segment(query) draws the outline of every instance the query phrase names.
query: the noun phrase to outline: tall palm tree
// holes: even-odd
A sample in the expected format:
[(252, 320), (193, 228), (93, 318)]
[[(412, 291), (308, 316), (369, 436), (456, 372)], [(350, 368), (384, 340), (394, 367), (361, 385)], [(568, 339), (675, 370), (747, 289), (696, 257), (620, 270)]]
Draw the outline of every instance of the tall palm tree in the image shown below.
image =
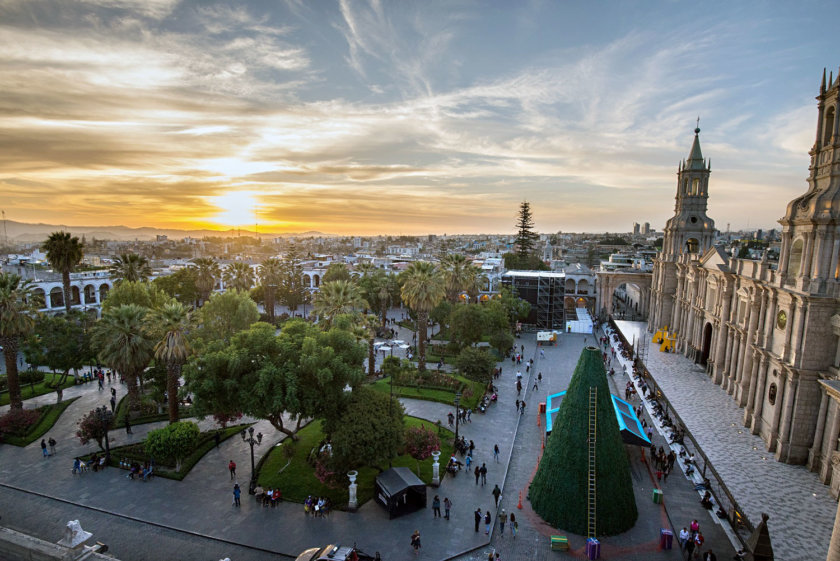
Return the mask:
[(425, 371), (425, 343), (427, 331), (428, 315), (443, 298), (446, 294), (443, 277), (433, 264), (421, 260), (410, 264), (403, 274), (403, 282), (401, 290), (401, 297), (411, 309), (417, 314), (418, 334), (418, 370)]
[(281, 280), (282, 270), (282, 265), (280, 260), (276, 258), (267, 258), (262, 262), (258, 268), (258, 275), (263, 288), (266, 311), (268, 315), (269, 321), (273, 322), (275, 315), (276, 289)]
[(113, 257), (113, 263), (110, 268), (110, 273), (116, 282), (124, 281), (135, 282), (146, 282), (152, 275), (152, 270), (148, 260), (144, 257), (134, 253), (128, 253)]
[(220, 268), (217, 262), (212, 258), (197, 258), (192, 261), (197, 266), (196, 287), (200, 295), (201, 303), (206, 302), (210, 294), (213, 290), (220, 275)]
[(223, 276), (226, 285), (236, 290), (247, 291), (254, 285), (254, 280), (255, 276), (252, 268), (249, 264), (242, 262), (235, 262), (230, 264), (224, 269)]
[(313, 306), (317, 315), (330, 325), (335, 316), (365, 309), (369, 307), (361, 295), (359, 287), (351, 281), (340, 280), (321, 284), (320, 289), (313, 299)]
[(155, 359), (166, 365), (167, 371), (167, 388), (169, 423), (178, 422), (179, 416), (177, 394), (182, 365), (186, 363), (190, 352), (190, 348), (187, 338), (192, 322), (190, 309), (176, 301), (167, 303), (163, 307), (152, 312), (150, 319), (150, 326), (155, 332), (162, 333), (162, 337), (154, 347)]
[(353, 270), (358, 273), (363, 277), (370, 275), (379, 270), (376, 266), (371, 263), (364, 263), (357, 265)]
[(129, 409), (134, 410), (139, 406), (138, 380), (150, 362), (154, 354), (154, 339), (146, 328), (146, 315), (150, 311), (146, 308), (135, 304), (126, 304), (105, 311), (101, 319), (94, 327), (91, 340), (93, 348), (97, 350), (99, 359), (102, 363), (125, 376), (128, 389)]
[(61, 274), (66, 312), (69, 313), (71, 309), (71, 298), (70, 275), (81, 261), (83, 257), (84, 244), (76, 236), (72, 236), (69, 232), (60, 231), (52, 233), (42, 245), (42, 249), (46, 252), (47, 259), (53, 269)]
[(33, 314), (37, 308), (33, 300), (31, 283), (14, 274), (2, 273), (0, 277), (0, 345), (4, 354), (11, 409), (22, 409), (22, 403), (17, 364), (17, 357), (20, 339), (32, 331), (34, 324)]
[(457, 301), (459, 295), (465, 290), (467, 282), (468, 269), (471, 265), (466, 260), (464, 256), (460, 254), (448, 254), (441, 259), (439, 268), (443, 277), (446, 293), (446, 297), (449, 301), (453, 302)]
[(484, 289), (487, 283), (487, 277), (476, 265), (470, 265), (465, 272), (465, 284), (464, 289), (470, 297), (470, 302), (474, 303), (478, 303), (478, 296), (481, 290)]

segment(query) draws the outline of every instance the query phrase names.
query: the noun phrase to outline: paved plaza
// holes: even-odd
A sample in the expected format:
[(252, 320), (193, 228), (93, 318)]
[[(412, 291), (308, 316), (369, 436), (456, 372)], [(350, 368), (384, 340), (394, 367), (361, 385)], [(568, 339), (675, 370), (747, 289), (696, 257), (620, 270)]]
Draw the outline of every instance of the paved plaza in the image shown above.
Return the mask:
[[(655, 345), (650, 345), (646, 362), (648, 369), (668, 399), (674, 406), (708, 458), (753, 523), (759, 523), (762, 511), (771, 515), (768, 523), (776, 559), (787, 561), (807, 561), (826, 557), (836, 511), (837, 503), (830, 495), (828, 486), (822, 484), (815, 474), (803, 467), (777, 462), (759, 437), (751, 434), (743, 425), (743, 411), (721, 386), (715, 385), (702, 368), (680, 354), (660, 352)], [(617, 321), (617, 325), (628, 341), (650, 339), (644, 322)]]
[[(300, 504), (284, 503), (274, 510), (261, 508), (246, 494), (240, 509), (231, 508), (231, 483), (226, 464), (231, 458), (237, 463), (239, 484), (246, 487), (250, 472), (249, 448), (235, 436), (207, 454), (181, 483), (160, 478), (147, 483), (126, 479), (124, 471), (113, 469), (81, 476), (71, 474), (72, 457), (96, 450), (96, 445), (81, 446), (74, 435), (76, 421), (93, 407), (107, 403), (110, 391), (98, 391), (94, 383), (65, 390), (65, 398), (79, 396), (48, 434), (58, 441), (57, 456), (43, 459), (38, 441), (25, 448), (0, 445), (0, 504), (2, 524), (56, 542), (67, 519), (78, 519), (122, 561), (169, 559), (173, 550), (182, 560), (218, 559), (229, 555), (234, 561), (278, 558), (278, 554), (292, 556), (304, 549), (332, 542), (357, 545), (369, 555), (379, 550), (384, 561), (410, 558), (409, 535), (420, 529), (423, 545), (420, 559), (484, 560), (490, 550), (500, 551), (503, 559), (543, 560), (559, 557), (548, 548), (548, 535), (562, 533), (545, 525), (530, 509), (526, 494), (541, 450), (542, 426), (536, 426), (538, 406), (548, 393), (566, 389), (582, 347), (595, 341), (592, 335), (564, 334), (556, 347), (545, 347), (545, 359), (539, 357), (533, 333), (516, 340), (525, 346), (525, 357), (535, 357), (535, 367), (525, 377), (526, 415), (516, 413), (515, 368), (508, 359), (498, 382), (501, 400), (484, 414), (473, 413), (472, 422), (461, 426), (461, 433), (476, 442), (474, 460), (488, 465), (487, 485), (479, 486), (470, 474), (444, 478), (439, 489), (429, 488), (429, 509), (389, 521), (383, 509), (371, 500), (355, 513), (336, 511), (327, 519), (306, 518)], [(664, 509), (650, 500), (654, 479), (637, 448), (630, 448), (632, 475), (640, 515), (638, 524), (628, 533), (602, 539), (604, 559), (680, 559), (679, 550), (658, 550), (659, 527), (678, 529), (697, 517), (710, 546), (725, 559), (735, 553), (722, 530), (701, 507), (691, 483), (677, 470), (663, 486), (666, 496)], [(517, 514), (520, 534), (513, 540), (508, 528), (503, 535), (496, 524), (490, 537), (473, 529), (473, 511), (494, 507), (491, 491), (496, 483), (504, 490), (500, 507)], [(450, 405), (405, 399), (406, 413), (433, 421), (445, 421)], [(112, 430), (113, 446), (140, 441), (145, 433), (166, 423), (133, 426), (134, 436)], [(432, 518), (431, 499), (436, 494), (450, 498), (454, 504), (450, 521)], [(264, 420), (255, 427), (265, 435), (264, 444), (254, 450), (261, 456), (283, 437)], [(574, 555), (581, 556), (584, 543), (582, 537), (569, 536)], [(27, 405), (54, 402), (54, 394), (27, 401)], [(533, 379), (541, 371), (544, 384), (534, 391)], [(492, 447), (498, 443), (501, 451), (499, 464), (494, 461)], [(400, 329), (399, 337), (410, 340), (410, 333)], [(210, 418), (201, 422), (202, 429), (211, 426)], [(612, 381), (615, 394), (622, 381)], [(126, 390), (115, 383), (120, 398)], [(517, 508), (521, 491), (524, 509)]]

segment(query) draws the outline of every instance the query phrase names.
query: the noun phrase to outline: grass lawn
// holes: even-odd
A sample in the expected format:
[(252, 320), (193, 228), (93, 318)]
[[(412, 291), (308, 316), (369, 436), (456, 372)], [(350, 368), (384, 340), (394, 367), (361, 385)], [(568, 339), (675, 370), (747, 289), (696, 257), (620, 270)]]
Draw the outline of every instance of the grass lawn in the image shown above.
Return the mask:
[[(400, 386), (394, 385), (393, 390), (394, 396), (432, 401), (452, 405), (454, 404), (454, 390), (438, 388), (429, 388), (409, 386)], [(452, 375), (463, 384), (462, 388), (469, 388), (473, 394), (462, 398), (461, 404), (463, 408), (477, 409), (477, 405), (484, 391), (484, 387), (481, 383), (470, 380), (460, 375)], [(386, 377), (371, 384), (371, 388), (381, 393), (390, 394), (390, 377)]]
[[(29, 384), (21, 384), (21, 396), (23, 400), (49, 393), (56, 391), (57, 387), (52, 387), (49, 385), (55, 383), (61, 378), (61, 374), (46, 373), (43, 381), (37, 383), (32, 386)], [(10, 400), (8, 390), (5, 390), (0, 396), (0, 406), (9, 404)], [(75, 379), (71, 373), (62, 385), (64, 389), (71, 387), (75, 385)]]
[[(215, 447), (215, 441), (214, 436), (216, 432), (220, 432), (220, 442), (237, 435), (251, 424), (230, 426), (225, 429), (217, 429), (201, 432), (196, 447), (191, 454), (182, 460), (181, 470), (176, 472), (174, 466), (169, 466), (156, 462), (154, 475), (179, 481), (183, 479), (205, 454)], [(121, 459), (126, 458), (131, 462), (136, 461), (142, 465), (149, 457), (144, 448), (144, 442), (111, 448), (110, 466), (119, 468)], [(82, 457), (85, 461), (90, 458), (90, 454)], [(96, 452), (101, 455), (103, 451)]]
[(5, 437), (2, 442), (8, 444), (24, 447), (44, 436), (54, 425), (64, 410), (79, 397), (65, 400), (58, 404), (47, 405), (42, 407), (42, 413), (37, 423), (33, 425), (27, 434), (22, 436), (14, 436), (10, 435)]
[[(164, 407), (162, 413), (158, 413), (142, 414), (131, 419), (131, 425), (133, 426), (162, 421), (168, 421), (168, 410)], [(128, 405), (127, 396), (123, 396), (119, 401), (115, 413), (115, 421), (114, 428), (125, 428), (125, 419), (128, 409)], [(191, 416), (189, 408), (179, 405), (179, 419), (185, 419)]]
[[(292, 439), (287, 439), (273, 448), (261, 466), (258, 477), (258, 483), (266, 489), (280, 487), (284, 500), (303, 503), (308, 495), (329, 497), (335, 508), (345, 509), (349, 499), (347, 486), (337, 489), (326, 486), (317, 479), (314, 473), (314, 469), (307, 461), (310, 450), (324, 440), (320, 421), (313, 421), (298, 432), (299, 440), (294, 445), (294, 455), (289, 463), (283, 451), (283, 446), (288, 446)], [(388, 469), (388, 464), (377, 467), (358, 467), (357, 494), (359, 505), (373, 498), (375, 477), (382, 470)], [(441, 459), (449, 458), (453, 452), (451, 442), (455, 435), (447, 429), (441, 428)], [(393, 467), (407, 467), (416, 473), (418, 462), (405, 453), (392, 460)], [(420, 478), (429, 485), (432, 479), (432, 457), (420, 462)], [(431, 422), (413, 417), (405, 416), (406, 428), (424, 425), (435, 430), (435, 425)], [(441, 465), (441, 476), (445, 466)]]

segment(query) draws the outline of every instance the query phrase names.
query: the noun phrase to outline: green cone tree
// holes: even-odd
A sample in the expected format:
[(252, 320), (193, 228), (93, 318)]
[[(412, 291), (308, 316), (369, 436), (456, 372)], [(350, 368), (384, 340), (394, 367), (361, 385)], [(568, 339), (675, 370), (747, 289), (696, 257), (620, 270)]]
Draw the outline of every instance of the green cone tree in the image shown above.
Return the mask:
[(588, 443), (589, 401), (590, 387), (597, 387), (597, 426), (596, 449), (597, 499), (596, 532), (598, 536), (619, 534), (633, 527), (638, 515), (634, 497), (629, 463), (611, 401), (609, 388), (600, 352), (597, 348), (587, 347), (582, 353), (557, 415), (536, 474), (530, 487), (529, 496), (533, 508), (542, 518), (553, 526), (580, 535), (587, 535)]

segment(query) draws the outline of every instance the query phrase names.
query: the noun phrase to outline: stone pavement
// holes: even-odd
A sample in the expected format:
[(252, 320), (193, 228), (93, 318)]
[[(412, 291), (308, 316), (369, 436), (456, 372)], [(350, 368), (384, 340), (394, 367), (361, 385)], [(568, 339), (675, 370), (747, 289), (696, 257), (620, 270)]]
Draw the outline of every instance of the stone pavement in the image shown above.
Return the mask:
[[(771, 514), (768, 523), (776, 559), (783, 561), (801, 561), (826, 558), (837, 506), (836, 501), (831, 498), (828, 487), (804, 467), (777, 462), (759, 437), (743, 427), (743, 411), (721, 387), (714, 384), (702, 368), (679, 354), (663, 353), (651, 344), (646, 363), (648, 370), (676, 409), (708, 458), (753, 523), (759, 523), (762, 511)], [(650, 336), (643, 322), (616, 321), (617, 325), (629, 342)]]

